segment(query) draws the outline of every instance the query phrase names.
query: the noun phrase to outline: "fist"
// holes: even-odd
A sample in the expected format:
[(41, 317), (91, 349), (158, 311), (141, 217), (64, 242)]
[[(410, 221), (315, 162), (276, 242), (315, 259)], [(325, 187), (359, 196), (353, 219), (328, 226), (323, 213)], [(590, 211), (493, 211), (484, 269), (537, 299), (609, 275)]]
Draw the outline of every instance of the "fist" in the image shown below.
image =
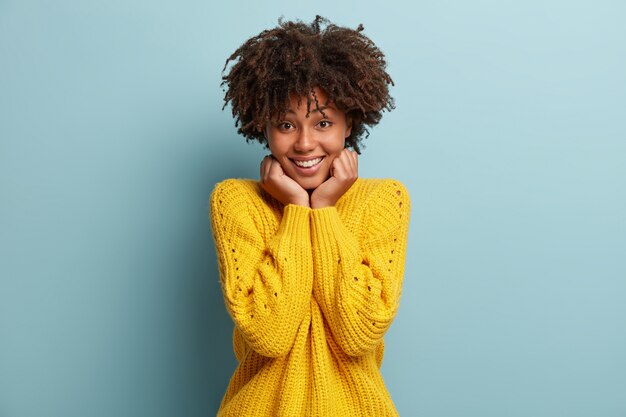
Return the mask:
[(260, 170), (260, 184), (262, 188), (276, 199), (285, 205), (294, 204), (309, 207), (309, 196), (306, 190), (300, 186), (297, 182), (285, 174), (279, 162), (271, 155), (266, 155), (261, 163)]
[(321, 208), (330, 206), (334, 206), (339, 199), (352, 185), (358, 177), (358, 155), (355, 151), (351, 151), (347, 149), (344, 149), (332, 162), (330, 173), (330, 178), (316, 188), (311, 197), (311, 208)]

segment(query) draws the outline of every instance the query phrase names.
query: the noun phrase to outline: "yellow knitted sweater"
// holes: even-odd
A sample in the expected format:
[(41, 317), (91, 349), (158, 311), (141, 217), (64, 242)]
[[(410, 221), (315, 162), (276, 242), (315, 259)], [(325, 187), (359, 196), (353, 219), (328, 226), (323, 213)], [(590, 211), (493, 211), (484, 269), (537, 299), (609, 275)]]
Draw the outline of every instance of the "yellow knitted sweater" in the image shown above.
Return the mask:
[(239, 363), (220, 405), (218, 417), (246, 417), (351, 416), (383, 417), (398, 415), (380, 374), (384, 345), (383, 338), (398, 309), (404, 269), (410, 209), (410, 200), (406, 188), (396, 179), (358, 179), (333, 207), (315, 209), (291, 204), (284, 206), (263, 190), (257, 181), (246, 179), (228, 179), (217, 184), (211, 194), (210, 205), (211, 220), (225, 305), (234, 322), (233, 343), (235, 355)]

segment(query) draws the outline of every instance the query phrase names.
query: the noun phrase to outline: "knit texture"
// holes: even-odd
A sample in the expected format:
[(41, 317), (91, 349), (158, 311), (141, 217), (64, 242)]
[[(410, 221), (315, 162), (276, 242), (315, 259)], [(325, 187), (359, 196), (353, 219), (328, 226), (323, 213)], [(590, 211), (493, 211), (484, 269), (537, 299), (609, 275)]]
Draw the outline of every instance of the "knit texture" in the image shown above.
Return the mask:
[(398, 415), (380, 374), (384, 348), (384, 336), (398, 309), (402, 288), (410, 211), (409, 193), (400, 182), (392, 179), (358, 179), (333, 207), (315, 209), (291, 204), (284, 206), (263, 190), (257, 181), (249, 179), (228, 179), (216, 184), (210, 199), (210, 215), (225, 306), (234, 323), (233, 345), (238, 364), (219, 408), (218, 417), (376, 416), (381, 417)]

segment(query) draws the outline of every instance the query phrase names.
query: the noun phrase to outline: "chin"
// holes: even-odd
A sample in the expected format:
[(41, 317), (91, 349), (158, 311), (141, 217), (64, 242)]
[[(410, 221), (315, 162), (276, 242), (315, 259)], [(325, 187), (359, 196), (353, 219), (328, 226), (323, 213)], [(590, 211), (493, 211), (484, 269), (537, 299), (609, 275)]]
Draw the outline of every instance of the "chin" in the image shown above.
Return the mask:
[(312, 182), (308, 181), (300, 184), (305, 190), (312, 191), (316, 189), (320, 184), (321, 186), (321, 182)]
[(323, 181), (318, 179), (311, 178), (307, 178), (299, 181), (297, 181), (300, 186), (306, 190), (313, 190), (323, 183)]

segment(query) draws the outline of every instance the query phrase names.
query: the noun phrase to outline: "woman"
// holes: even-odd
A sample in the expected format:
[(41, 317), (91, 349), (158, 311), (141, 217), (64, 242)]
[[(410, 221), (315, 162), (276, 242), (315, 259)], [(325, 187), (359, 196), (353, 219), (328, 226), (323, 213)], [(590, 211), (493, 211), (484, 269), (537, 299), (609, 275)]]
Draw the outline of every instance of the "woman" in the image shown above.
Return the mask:
[(249, 39), (227, 59), (236, 63), (222, 79), (227, 88), (224, 106), (230, 102), (240, 133), (249, 140), (258, 140), (272, 152), (260, 162), (260, 179), (229, 179), (216, 184), (210, 198), (211, 219), (225, 304), (234, 322), (233, 345), (239, 363), (221, 403), (218, 416), (376, 416), (398, 416), (380, 373), (384, 347), (383, 337), (398, 309), (404, 268), (410, 209), (409, 193), (398, 180), (358, 178), (358, 156), (365, 127), (378, 124), (383, 110), (395, 108), (387, 86), (393, 83), (385, 69), (384, 55), (361, 31), (339, 27), (318, 16), (312, 24), (279, 21), (279, 26)]

